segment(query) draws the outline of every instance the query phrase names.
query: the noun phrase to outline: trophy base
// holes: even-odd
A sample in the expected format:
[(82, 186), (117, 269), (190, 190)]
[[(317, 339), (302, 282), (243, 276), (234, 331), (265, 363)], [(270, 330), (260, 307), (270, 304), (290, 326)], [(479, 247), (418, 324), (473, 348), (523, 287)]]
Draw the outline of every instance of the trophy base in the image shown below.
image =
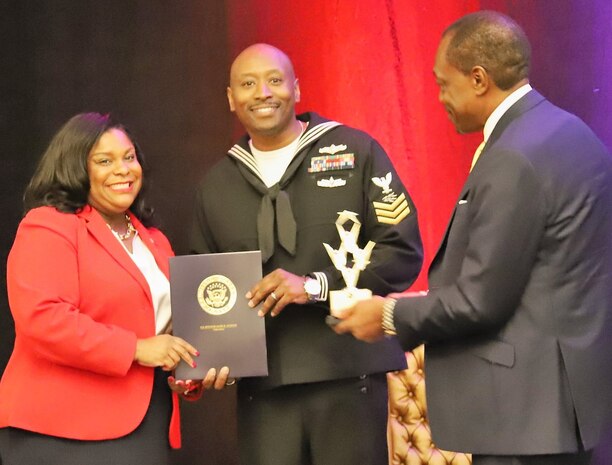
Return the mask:
[(372, 292), (368, 289), (344, 289), (342, 290), (330, 291), (329, 295), (330, 305), (330, 314), (335, 317), (342, 319), (346, 310), (354, 305), (359, 301), (368, 299), (372, 297)]

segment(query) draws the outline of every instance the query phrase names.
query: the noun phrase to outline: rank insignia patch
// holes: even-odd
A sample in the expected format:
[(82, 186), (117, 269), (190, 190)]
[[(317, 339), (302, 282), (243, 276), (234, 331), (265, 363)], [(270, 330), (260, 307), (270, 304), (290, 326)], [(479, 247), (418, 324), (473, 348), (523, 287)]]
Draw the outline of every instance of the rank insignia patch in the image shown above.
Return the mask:
[(373, 202), (378, 221), (382, 223), (395, 225), (402, 221), (410, 212), (410, 208), (403, 192), (393, 203)]
[(339, 154), (319, 156), (311, 158), (311, 164), (307, 171), (310, 173), (348, 169), (354, 169), (354, 153), (346, 153), (344, 154)]
[(385, 194), (391, 192), (390, 185), (390, 184), (392, 180), (392, 176), (391, 172), (389, 172), (384, 176), (386, 177), (373, 177), (372, 180), (375, 185), (382, 188), (382, 193)]
[(372, 182), (377, 186), (381, 188), (383, 196), (380, 202), (374, 201), (373, 204), (379, 222), (386, 224), (397, 224), (403, 220), (410, 212), (410, 208), (407, 201), (404, 193), (397, 195), (390, 187), (392, 179), (392, 173), (388, 172), (384, 177), (373, 177)]

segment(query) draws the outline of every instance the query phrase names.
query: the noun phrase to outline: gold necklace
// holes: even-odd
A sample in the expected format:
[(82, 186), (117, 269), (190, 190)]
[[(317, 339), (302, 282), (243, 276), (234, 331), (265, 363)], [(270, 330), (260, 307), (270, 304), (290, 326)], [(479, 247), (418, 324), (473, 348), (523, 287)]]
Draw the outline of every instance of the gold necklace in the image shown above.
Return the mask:
[(122, 241), (129, 239), (136, 230), (134, 227), (128, 214), (125, 214), (125, 216), (127, 224), (127, 228), (126, 232), (122, 234), (117, 232), (107, 223), (107, 225), (111, 231), (115, 234), (118, 239)]

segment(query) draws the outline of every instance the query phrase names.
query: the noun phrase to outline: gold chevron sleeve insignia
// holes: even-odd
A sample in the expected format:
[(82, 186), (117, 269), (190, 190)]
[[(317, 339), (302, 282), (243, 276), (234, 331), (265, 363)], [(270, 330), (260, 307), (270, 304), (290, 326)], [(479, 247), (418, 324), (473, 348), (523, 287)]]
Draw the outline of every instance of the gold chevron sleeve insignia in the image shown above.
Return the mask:
[(393, 203), (389, 204), (381, 202), (373, 202), (378, 221), (381, 223), (395, 225), (402, 221), (405, 217), (409, 215), (411, 210), (403, 192)]

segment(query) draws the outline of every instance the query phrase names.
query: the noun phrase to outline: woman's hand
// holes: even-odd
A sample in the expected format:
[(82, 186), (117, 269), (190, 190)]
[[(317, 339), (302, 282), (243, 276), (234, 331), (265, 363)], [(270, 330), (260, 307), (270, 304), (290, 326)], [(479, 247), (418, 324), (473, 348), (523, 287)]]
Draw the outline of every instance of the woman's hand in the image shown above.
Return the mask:
[(215, 368), (211, 368), (208, 372), (204, 380), (177, 380), (172, 376), (168, 377), (168, 382), (170, 389), (180, 394), (184, 399), (192, 401), (200, 398), (204, 390), (213, 388), (216, 390), (221, 390), (225, 388), (225, 386), (233, 385), (235, 383), (235, 379), (229, 379), (229, 367), (224, 367), (220, 369), (218, 376)]
[(150, 367), (161, 367), (165, 371), (172, 371), (182, 359), (191, 367), (198, 366), (191, 356), (198, 356), (199, 352), (191, 345), (181, 338), (167, 334), (144, 339), (138, 339), (134, 359), (138, 363), (143, 366)]
[(198, 380), (177, 380), (172, 376), (168, 376), (168, 384), (171, 390), (177, 393), (187, 400), (194, 401), (200, 398), (204, 390), (202, 382)]

